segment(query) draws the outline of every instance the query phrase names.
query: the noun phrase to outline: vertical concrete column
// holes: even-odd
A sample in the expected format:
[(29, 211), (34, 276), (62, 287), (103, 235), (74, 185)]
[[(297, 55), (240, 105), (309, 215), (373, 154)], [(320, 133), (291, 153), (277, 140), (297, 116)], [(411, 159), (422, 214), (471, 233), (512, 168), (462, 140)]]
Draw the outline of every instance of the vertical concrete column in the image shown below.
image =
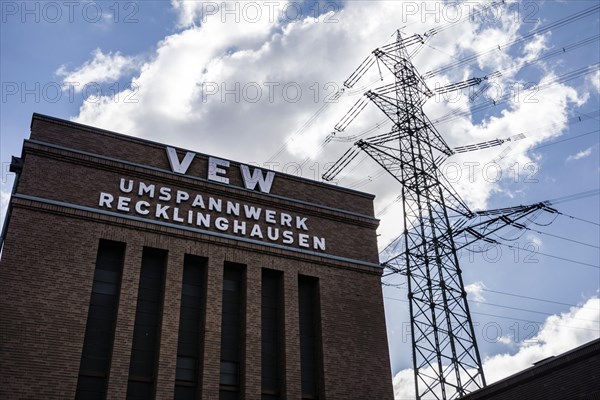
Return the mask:
[(301, 399), (301, 380), (300, 357), (299, 307), (298, 290), (298, 274), (295, 272), (284, 271), (284, 310), (285, 320), (284, 324), (285, 352), (285, 370), (284, 374), (285, 390), (285, 400), (291, 400)]
[(107, 399), (124, 399), (126, 396), (131, 352), (138, 291), (142, 256), (143, 246), (135, 244), (128, 243), (126, 247), (122, 276), (115, 334), (108, 385)]
[(220, 368), (220, 355), (222, 304), (223, 276), (224, 260), (223, 255), (215, 251), (211, 251), (208, 261), (207, 276), (206, 311), (204, 339), (204, 343), (202, 373), (202, 400), (214, 400), (219, 398)]
[(184, 259), (184, 253), (180, 251), (169, 251), (166, 272), (160, 341), (159, 357), (156, 388), (157, 386), (156, 399), (172, 399), (174, 396), (174, 390), (176, 369), (180, 307), (182, 288), (182, 282)]
[(262, 298), (261, 294), (262, 270), (257, 264), (247, 265), (246, 278), (246, 291), (245, 308), (246, 312), (245, 327), (245, 373), (244, 386), (245, 400), (261, 400), (261, 310)]

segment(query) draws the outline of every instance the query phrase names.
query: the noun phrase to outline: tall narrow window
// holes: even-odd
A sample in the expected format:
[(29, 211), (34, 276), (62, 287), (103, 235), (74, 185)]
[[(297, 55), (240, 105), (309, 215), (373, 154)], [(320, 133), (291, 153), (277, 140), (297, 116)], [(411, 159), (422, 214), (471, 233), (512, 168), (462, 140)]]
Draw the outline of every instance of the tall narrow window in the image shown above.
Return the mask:
[(98, 249), (90, 302), (80, 366), (78, 382), (76, 392), (76, 399), (104, 399), (106, 395), (107, 383), (113, 346), (123, 262), (125, 251), (125, 244), (101, 239)]
[(299, 276), (299, 306), (301, 369), (301, 385), (302, 399), (318, 399), (321, 390), (320, 386), (322, 383), (320, 317), (320, 307), (319, 300), (318, 279), (304, 276)]
[(281, 391), (283, 364), (282, 338), (283, 334), (282, 279), (282, 273), (278, 271), (263, 269), (262, 274), (262, 279), (261, 330), (261, 346), (262, 400), (276, 400), (281, 399)]
[(242, 294), (244, 290), (243, 283), (244, 271), (242, 265), (231, 263), (225, 263), (224, 269), (221, 334), (221, 354), (220, 377), (220, 400), (237, 400), (240, 396), (240, 389), (242, 378), (241, 370), (242, 354), (243, 347), (242, 342), (243, 315), (242, 310), (244, 304)]
[(128, 400), (152, 398), (154, 393), (155, 379), (159, 342), (159, 335), (162, 310), (165, 272), (165, 266), (167, 258), (167, 251), (150, 248), (144, 248), (143, 252), (135, 320), (127, 393)]
[(175, 400), (193, 400), (199, 398), (200, 366), (202, 342), (204, 337), (202, 328), (204, 320), (206, 259), (196, 256), (186, 254), (184, 260), (181, 304), (180, 311), (179, 334), (176, 369)]

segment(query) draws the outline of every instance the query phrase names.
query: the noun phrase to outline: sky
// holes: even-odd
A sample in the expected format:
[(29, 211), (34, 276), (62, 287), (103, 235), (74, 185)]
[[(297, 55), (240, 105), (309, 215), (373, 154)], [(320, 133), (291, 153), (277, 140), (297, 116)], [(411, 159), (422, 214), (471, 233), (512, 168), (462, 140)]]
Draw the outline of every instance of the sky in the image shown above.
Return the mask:
[[(343, 83), (373, 50), (393, 41), (398, 28), (402, 35), (422, 34), (435, 27), (448, 28), (433, 36), (412, 60), (430, 88), (495, 73), (484, 87), (429, 99), (423, 109), (451, 147), (513, 137), (512, 141), (487, 150), (454, 155), (442, 165), (442, 172), (473, 211), (553, 200), (559, 214), (548, 215), (506, 242), (509, 246), (473, 247), (459, 253), (487, 381), (494, 381), (600, 336), (599, 184), (600, 74), (600, 11), (583, 12), (598, 4), (593, 0), (545, 1), (510, 1), (469, 19), (471, 13), (490, 2), (336, 1), (219, 2), (167, 0), (149, 1), (1, 2), (0, 45), (0, 160), (2, 167), (0, 202), (3, 217), (12, 187), (11, 156), (19, 156), (34, 112), (45, 114), (317, 180), (362, 135), (385, 133), (391, 126), (372, 103), (344, 130), (325, 143), (336, 125), (366, 90), (392, 81), (384, 66), (375, 64), (353, 88), (343, 90)], [(362, 153), (334, 179), (334, 184), (375, 194), (380, 250), (386, 247), (403, 229), (399, 184)], [(394, 275), (383, 279), (390, 357), (397, 399), (414, 399), (406, 285), (403, 276)]]

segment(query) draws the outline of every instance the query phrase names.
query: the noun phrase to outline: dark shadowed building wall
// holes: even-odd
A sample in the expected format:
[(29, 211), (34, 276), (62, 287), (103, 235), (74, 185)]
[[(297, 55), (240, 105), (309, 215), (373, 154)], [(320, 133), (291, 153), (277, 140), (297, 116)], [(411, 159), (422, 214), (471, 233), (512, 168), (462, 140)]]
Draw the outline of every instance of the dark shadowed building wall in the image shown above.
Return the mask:
[(373, 196), (212, 157), (36, 114), (32, 121), (30, 138), (24, 142), (22, 154), (11, 166), (17, 177), (3, 238), (3, 252), (0, 267), (0, 398), (15, 399), (264, 399), (392, 399), (392, 388), (376, 240), (377, 221), (373, 215)]

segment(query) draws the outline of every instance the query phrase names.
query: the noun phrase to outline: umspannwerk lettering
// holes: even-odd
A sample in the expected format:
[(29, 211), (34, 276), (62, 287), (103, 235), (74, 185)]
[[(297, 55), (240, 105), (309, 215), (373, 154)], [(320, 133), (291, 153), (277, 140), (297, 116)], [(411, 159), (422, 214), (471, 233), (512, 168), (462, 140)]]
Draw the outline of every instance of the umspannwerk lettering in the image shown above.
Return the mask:
[(197, 192), (191, 192), (129, 179), (121, 178), (118, 185), (119, 195), (108, 192), (100, 192), (98, 205), (100, 208), (135, 214), (168, 222), (226, 233), (258, 240), (320, 251), (326, 251), (325, 238), (309, 234), (309, 226), (308, 217), (268, 209), (246, 203), (228, 200)]

